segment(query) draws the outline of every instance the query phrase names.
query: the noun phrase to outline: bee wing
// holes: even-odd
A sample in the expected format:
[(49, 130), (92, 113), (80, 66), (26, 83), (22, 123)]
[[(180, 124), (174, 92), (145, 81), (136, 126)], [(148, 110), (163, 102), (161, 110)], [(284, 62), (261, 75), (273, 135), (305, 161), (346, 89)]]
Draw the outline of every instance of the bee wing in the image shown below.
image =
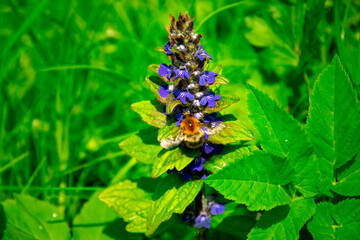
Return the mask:
[(179, 132), (172, 138), (170, 138), (161, 140), (160, 144), (163, 148), (167, 149), (175, 147), (180, 145), (183, 139), (181, 136), (182, 135), (179, 130)]
[(217, 134), (217, 133), (222, 130), (227, 126), (222, 122), (217, 122), (216, 121), (217, 125), (213, 127), (209, 127), (205, 129), (207, 130), (204, 130), (206, 134), (211, 135)]

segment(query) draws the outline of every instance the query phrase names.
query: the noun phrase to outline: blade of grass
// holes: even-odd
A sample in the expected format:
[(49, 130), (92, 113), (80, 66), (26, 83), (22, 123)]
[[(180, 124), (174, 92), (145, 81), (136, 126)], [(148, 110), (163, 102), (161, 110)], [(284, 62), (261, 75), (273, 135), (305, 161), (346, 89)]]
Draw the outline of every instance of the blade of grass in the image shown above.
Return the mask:
[(55, 66), (39, 69), (38, 71), (48, 72), (53, 71), (63, 71), (71, 69), (78, 69), (93, 70), (106, 73), (115, 75), (119, 76), (128, 80), (131, 80), (135, 78), (133, 77), (114, 70), (99, 66), (81, 65), (61, 65), (59, 66)]
[(21, 155), (14, 159), (4, 166), (0, 168), (0, 173), (1, 173), (10, 168), (27, 157), (29, 156), (29, 152), (26, 152), (22, 154)]
[(197, 26), (195, 30), (196, 31), (198, 31), (204, 23), (210, 19), (212, 17), (218, 13), (231, 8), (236, 7), (240, 5), (245, 5), (247, 4), (252, 5), (257, 2), (251, 1), (242, 1), (240, 2), (239, 2), (227, 5), (220, 8), (215, 11), (214, 11), (205, 17)]

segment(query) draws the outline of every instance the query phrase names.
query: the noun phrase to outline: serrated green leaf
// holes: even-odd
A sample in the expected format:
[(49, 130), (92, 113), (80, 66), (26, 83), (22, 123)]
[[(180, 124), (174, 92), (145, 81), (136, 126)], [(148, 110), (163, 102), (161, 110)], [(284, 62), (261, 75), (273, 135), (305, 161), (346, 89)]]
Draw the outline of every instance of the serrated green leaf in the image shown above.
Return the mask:
[(145, 78), (146, 81), (149, 86), (150, 90), (152, 91), (156, 98), (156, 99), (162, 103), (166, 103), (166, 99), (160, 96), (158, 90), (160, 89), (160, 85), (162, 85), (163, 81), (157, 76), (150, 75)]
[(311, 222), (309, 223), (308, 228), (315, 240), (340, 239), (354, 239), (354, 237), (360, 235), (360, 200), (356, 199), (347, 199), (338, 204), (334, 205), (328, 202), (319, 203), (316, 208), (315, 214)]
[(215, 173), (236, 160), (244, 157), (249, 155), (253, 152), (258, 150), (259, 149), (255, 146), (243, 147), (235, 146), (231, 146), (227, 145), (229, 146), (224, 146), (225, 149), (222, 150), (221, 155), (214, 155), (211, 159), (206, 161), (204, 164), (205, 169), (212, 172), (213, 173)]
[(248, 141), (253, 139), (253, 135), (251, 131), (244, 126), (240, 121), (229, 121), (227, 122), (222, 123), (219, 125), (224, 125), (224, 127), (219, 128), (219, 130), (214, 133), (209, 135), (208, 141), (213, 143), (216, 144), (221, 144), (238, 143), (241, 141)]
[(253, 211), (262, 210), (268, 210), (280, 205), (284, 205), (290, 203), (292, 199), (291, 198), (283, 186), (290, 182), (292, 174), (290, 169), (284, 160), (261, 151), (255, 151), (251, 155), (238, 159), (231, 163), (226, 167), (207, 178), (205, 182), (209, 185), (214, 188), (222, 194), (228, 199), (247, 205), (249, 210)]
[(3, 238), (4, 240), (23, 239), (43, 239), (45, 240), (70, 239), (70, 231), (65, 221), (56, 207), (47, 202), (36, 199), (30, 196), (16, 194), (15, 197), (16, 201), (12, 200), (8, 200), (3, 203), (4, 210), (6, 218), (6, 226)]
[(158, 129), (150, 127), (146, 129), (142, 130), (123, 141), (118, 145), (124, 152), (132, 157), (136, 158), (140, 162), (146, 164), (150, 164), (154, 162), (154, 158), (163, 148), (159, 144), (157, 140)]
[(158, 155), (155, 159), (153, 166), (152, 173), (152, 177), (156, 178), (168, 170), (171, 170), (175, 168), (179, 171), (186, 167), (198, 154), (198, 151), (186, 149), (179, 148), (175, 148), (175, 149), (164, 150), (158, 154)]
[(302, 198), (293, 200), (290, 205), (282, 206), (273, 209), (267, 212), (263, 213), (260, 219), (248, 236), (248, 240), (274, 240), (295, 239), (299, 239), (299, 232), (301, 229), (314, 213), (315, 211), (315, 204), (313, 199), (300, 199)]
[(99, 195), (99, 199), (105, 203), (109, 207), (113, 209), (124, 221), (129, 222), (126, 228), (127, 231), (132, 232), (147, 233), (147, 217), (150, 209), (151, 209), (153, 202), (149, 193), (147, 193), (143, 190), (137, 187), (137, 183), (126, 180), (115, 185), (111, 186), (106, 189)]
[(159, 128), (163, 127), (166, 123), (166, 115), (162, 113), (162, 108), (158, 103), (151, 101), (140, 101), (142, 102), (133, 103), (131, 106), (132, 110), (139, 114), (144, 122), (145, 122), (155, 127)]
[(150, 64), (152, 65), (148, 65), (150, 66), (148, 67), (151, 72), (158, 74), (158, 70), (160, 66), (159, 64)]
[(156, 229), (160, 224), (160, 223), (169, 219), (173, 213), (182, 213), (185, 209), (195, 198), (200, 191), (203, 183), (202, 181), (189, 181), (185, 183), (185, 184), (178, 188), (173, 188), (167, 191), (163, 196), (156, 200), (151, 209), (148, 215), (148, 228), (147, 235), (151, 235)]
[(343, 165), (353, 157), (359, 149), (360, 143), (360, 111), (357, 104), (356, 93), (351, 84), (350, 80), (337, 55), (331, 63), (319, 76), (315, 83), (314, 89), (310, 97), (310, 105), (307, 129), (315, 150), (318, 155), (324, 157), (326, 160), (337, 168)]
[(320, 240), (335, 239), (335, 230), (332, 226), (334, 223), (331, 214), (332, 210), (334, 207), (332, 203), (328, 202), (322, 202), (318, 204), (317, 203), (315, 213), (312, 220), (308, 225), (308, 230), (310, 231), (314, 238), (314, 240)]
[(240, 101), (240, 98), (233, 95), (229, 95), (226, 94), (222, 95), (219, 101), (217, 101), (215, 107), (210, 108), (210, 107), (205, 108), (203, 112), (205, 113), (209, 113), (216, 112), (220, 111), (226, 108), (239, 101)]
[(332, 175), (330, 172), (321, 179), (319, 173), (320, 171), (316, 164), (320, 164), (320, 170), (322, 166), (313, 156), (313, 150), (304, 131), (296, 120), (289, 114), (278, 106), (277, 103), (264, 93), (252, 86), (248, 85), (248, 105), (249, 117), (258, 131), (261, 137), (261, 144), (264, 150), (279, 156), (284, 156), (289, 158), (295, 170), (297, 177), (295, 180), (295, 186), (301, 193), (308, 197), (313, 196), (318, 192), (319, 182), (324, 181), (329, 188), (332, 179)]
[[(338, 180), (335, 184), (331, 189), (335, 192), (342, 195), (347, 196), (359, 196), (360, 194), (360, 153), (358, 153), (356, 158), (355, 158), (353, 162), (351, 161), (347, 163), (347, 164), (343, 166), (347, 168), (346, 169), (339, 173), (337, 177), (337, 181)], [(349, 166), (345, 166), (348, 165), (349, 163)]]

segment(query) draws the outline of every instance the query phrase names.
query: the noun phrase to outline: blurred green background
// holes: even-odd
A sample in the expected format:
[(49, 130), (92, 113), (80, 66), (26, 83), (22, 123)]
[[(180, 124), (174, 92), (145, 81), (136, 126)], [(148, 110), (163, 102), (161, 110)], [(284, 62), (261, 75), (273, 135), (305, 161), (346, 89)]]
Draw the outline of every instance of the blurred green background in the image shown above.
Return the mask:
[(220, 63), (224, 68), (223, 73), (230, 81), (230, 85), (223, 86), (221, 91), (240, 96), (242, 100), (230, 110), (246, 120), (246, 83), (251, 83), (267, 92), (300, 121), (306, 121), (308, 98), (314, 81), (320, 71), (338, 53), (354, 84), (358, 89), (360, 82), (359, 27), (360, 23), (360, 1), (319, 1), (282, 0), (276, 1), (228, 1), (224, 0), (170, 1), (60, 0), (5, 0), (0, 2), (0, 90), (0, 201), (13, 197), (13, 193), (27, 193), (37, 198), (46, 200), (58, 206), (70, 224), (83, 205), (95, 191), (119, 180), (148, 176), (150, 167), (138, 164), (122, 153), (118, 146), (119, 141), (147, 125), (130, 108), (131, 103), (154, 98), (144, 80), (149, 71), (147, 66), (154, 63), (170, 63), (165, 55), (153, 49), (168, 42), (164, 25), (169, 23), (169, 13), (177, 15), (188, 10), (191, 16), (195, 16), (195, 28), (205, 36), (200, 42), (213, 59), (210, 69)]

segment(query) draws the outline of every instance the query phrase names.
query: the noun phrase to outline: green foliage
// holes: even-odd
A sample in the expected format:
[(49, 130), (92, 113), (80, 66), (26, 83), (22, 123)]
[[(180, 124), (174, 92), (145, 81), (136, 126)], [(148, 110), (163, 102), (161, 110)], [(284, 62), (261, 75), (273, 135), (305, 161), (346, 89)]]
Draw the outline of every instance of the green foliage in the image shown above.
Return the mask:
[[(225, 199), (220, 199), (227, 203), (224, 215), (214, 215), (207, 239), (311, 239), (310, 233), (314, 239), (355, 239), (359, 234), (359, 137), (359, 100), (360, 80), (359, 20), (360, 4), (356, 1), (296, 1), (292, 0), (270, 1), (243, 1), (231, 3), (227, 0), (209, 1), (139, 1), (77, 1), (70, 4), (64, 2), (11, 0), (1, 4), (0, 33), (0, 66), (0, 239), (144, 239), (148, 230), (149, 212), (124, 212), (123, 202), (119, 203), (122, 215), (115, 213), (97, 198), (99, 190), (113, 183), (129, 183), (130, 189), (118, 188), (125, 202), (135, 202), (128, 193), (142, 193), (141, 202), (150, 202), (164, 208), (159, 218), (151, 216), (156, 224), (164, 221), (149, 239), (194, 239), (198, 231), (182, 223), (180, 216), (171, 211), (180, 210), (171, 205), (172, 196), (179, 196), (180, 187), (200, 182), (185, 183), (181, 180), (164, 177), (166, 170), (176, 166), (182, 166), (193, 159), (185, 153), (176, 152), (181, 159), (167, 158), (172, 150), (162, 151), (155, 136), (167, 136), (171, 124), (154, 101), (143, 101), (154, 98), (165, 103), (158, 93), (159, 85), (168, 83), (167, 79), (148, 74), (157, 73), (160, 62), (169, 64), (162, 47), (152, 50), (168, 41), (163, 24), (168, 24), (168, 14), (187, 11), (196, 16), (194, 23), (205, 36), (201, 41), (203, 46), (219, 65), (207, 62), (207, 70), (219, 73), (211, 89), (221, 93), (221, 115), (234, 114), (242, 123), (247, 122), (248, 113), (254, 126), (250, 130), (241, 124), (239, 131), (246, 139), (255, 138), (245, 145), (225, 146), (221, 154), (213, 156), (203, 165), (216, 176), (230, 175), (230, 166), (236, 166), (244, 178), (245, 174), (251, 179), (266, 179), (253, 187), (264, 185), (285, 175), (263, 173), (267, 168), (276, 173), (289, 171), (289, 178), (278, 187), (283, 194), (286, 204), (269, 209), (274, 203), (268, 202), (267, 211), (247, 211), (249, 206)], [(215, 137), (214, 142), (239, 144), (238, 133), (227, 130)], [(166, 156), (161, 159), (163, 166), (157, 165), (157, 179), (150, 179), (154, 162), (159, 161), (158, 156)], [(235, 189), (229, 195), (239, 197), (244, 189)], [(169, 97), (168, 112), (178, 103)], [(259, 201), (270, 199), (271, 195), (260, 195)], [(205, 188), (208, 193), (213, 192), (209, 182)], [(266, 156), (256, 161), (248, 160), (262, 155)], [(145, 128), (146, 122), (155, 127)], [(127, 216), (135, 216), (133, 223)], [(249, 196), (253, 196), (253, 189), (248, 191)], [(339, 55), (326, 67), (337, 53)], [(315, 214), (311, 219), (316, 201)], [(135, 112), (128, 107), (133, 104)]]
[(68, 239), (70, 236), (70, 231), (59, 210), (47, 202), (36, 199), (26, 195), (15, 195), (15, 200), (8, 200), (2, 204), (3, 206), (6, 222), (3, 238), (4, 240), (19, 239), (42, 239), (46, 240), (59, 239)]
[(163, 149), (156, 140), (158, 131), (156, 128), (150, 128), (142, 130), (128, 138), (120, 143), (119, 146), (124, 152), (132, 157), (136, 158), (140, 163), (149, 164), (153, 163), (154, 157)]
[(151, 209), (153, 202), (150, 194), (139, 188), (138, 188), (136, 183), (126, 180), (108, 188), (99, 195), (99, 199), (105, 203), (115, 211), (124, 221), (129, 222), (125, 229), (130, 232), (140, 232), (147, 233), (147, 219), (150, 208)]
[(360, 200), (356, 199), (347, 199), (335, 205), (329, 202), (324, 202), (317, 204), (315, 214), (313, 218), (308, 227), (313, 236), (315, 240), (330, 239), (352, 239), (360, 234)]
[(248, 141), (253, 139), (253, 136), (250, 130), (239, 121), (226, 121), (218, 127), (219, 129), (216, 134), (213, 134), (209, 136), (208, 141), (209, 141), (215, 144), (222, 144), (237, 143), (241, 141)]
[(160, 224), (160, 223), (169, 219), (173, 213), (182, 213), (185, 209), (195, 198), (201, 189), (203, 182), (201, 181), (189, 181), (183, 185), (179, 188), (173, 188), (169, 190), (153, 204), (151, 209), (149, 213), (148, 222), (148, 229), (147, 234), (150, 235), (153, 233)]
[(163, 127), (166, 123), (166, 117), (167, 116), (162, 113), (160, 108), (161, 108), (158, 104), (150, 101), (143, 101), (141, 102), (135, 103), (131, 105), (131, 108), (141, 116), (142, 120), (151, 125), (155, 127), (159, 128)]
[(226, 146), (222, 151), (222, 155), (220, 156), (213, 156), (210, 161), (205, 162), (204, 167), (208, 170), (214, 173), (215, 173), (228, 165), (236, 160), (236, 159), (243, 158), (248, 155), (249, 155), (254, 151), (258, 150), (258, 148), (254, 146), (243, 147), (235, 146)]
[(239, 101), (241, 99), (235, 96), (229, 95), (224, 94), (226, 95), (221, 95), (221, 99), (218, 101), (217, 102), (215, 107), (210, 108), (206, 108), (204, 111), (204, 113), (208, 113), (217, 112), (222, 110)]
[(316, 170), (316, 160), (310, 157), (313, 151), (305, 133), (298, 122), (285, 111), (278, 106), (277, 103), (264, 93), (249, 85), (248, 90), (248, 102), (249, 118), (250, 118), (260, 134), (261, 138), (261, 144), (264, 150), (279, 156), (287, 157), (290, 161), (298, 177), (295, 180), (295, 187), (303, 194), (307, 196), (315, 194), (317, 191), (317, 185), (318, 179), (314, 178), (314, 174)]
[(236, 160), (225, 167), (205, 180), (206, 183), (213, 187), (227, 198), (235, 201), (238, 203), (246, 204), (251, 211), (264, 210), (268, 210), (278, 206), (290, 203), (292, 199), (289, 195), (284, 185), (288, 184), (291, 177), (291, 172), (284, 160), (260, 151), (255, 151), (253, 154)]
[(347, 167), (341, 171), (337, 176), (337, 181), (331, 189), (335, 192), (342, 195), (347, 196), (360, 196), (360, 191), (359, 187), (360, 181), (360, 153), (358, 153), (356, 158), (352, 161), (348, 162), (344, 167)]
[(152, 175), (153, 177), (157, 177), (164, 173), (168, 170), (171, 170), (175, 168), (179, 171), (186, 167), (198, 154), (198, 152), (194, 150), (186, 151), (184, 150), (186, 149), (179, 148), (175, 148), (173, 149), (165, 150), (165, 149), (161, 151), (155, 159), (154, 162), (152, 170)]
[(325, 159), (337, 168), (343, 165), (351, 159), (356, 154), (359, 149), (360, 143), (360, 136), (358, 131), (360, 128), (360, 111), (355, 89), (352, 86), (349, 78), (340, 62), (339, 58), (336, 56), (331, 63), (321, 74), (315, 83), (314, 89), (310, 98), (310, 106), (307, 130), (312, 141), (317, 154)]
[(248, 236), (249, 240), (263, 240), (274, 239), (272, 240), (281, 239), (299, 239), (299, 231), (312, 216), (315, 211), (315, 202), (311, 199), (307, 199), (299, 198), (293, 200), (290, 205), (281, 206), (273, 209), (267, 212), (263, 213), (259, 220)]

